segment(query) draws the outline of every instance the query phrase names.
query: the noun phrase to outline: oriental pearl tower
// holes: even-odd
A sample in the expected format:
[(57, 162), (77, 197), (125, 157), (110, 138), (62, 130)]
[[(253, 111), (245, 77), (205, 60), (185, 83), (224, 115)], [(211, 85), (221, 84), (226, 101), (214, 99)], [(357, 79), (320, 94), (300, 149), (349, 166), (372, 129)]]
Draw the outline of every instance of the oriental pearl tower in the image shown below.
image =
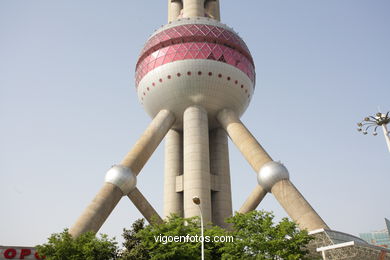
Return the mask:
[[(228, 136), (250, 164), (257, 175), (257, 180), (253, 177), (254, 189), (238, 211), (244, 213), (255, 210), (267, 193), (272, 193), (288, 214), (301, 228), (309, 230), (327, 228), (326, 224), (305, 199), (289, 179), (289, 173), (284, 165), (272, 159), (240, 120), (249, 104), (255, 89), (255, 68), (253, 59), (246, 44), (233, 29), (220, 22), (219, 0), (168, 0), (168, 23), (157, 30), (150, 37), (142, 50), (136, 65), (135, 82), (138, 98), (148, 115), (153, 119), (143, 134), (121, 162), (108, 170), (103, 186), (93, 200), (69, 230), (74, 238), (87, 231), (97, 232), (123, 196), (127, 196), (149, 222), (160, 222), (172, 213), (185, 217), (199, 216), (199, 207), (192, 202), (193, 197), (198, 196), (204, 221), (226, 227), (225, 219), (232, 215), (231, 185), (229, 165)], [(154, 151), (165, 137), (164, 195), (164, 212), (162, 218), (136, 187), (136, 178)]]

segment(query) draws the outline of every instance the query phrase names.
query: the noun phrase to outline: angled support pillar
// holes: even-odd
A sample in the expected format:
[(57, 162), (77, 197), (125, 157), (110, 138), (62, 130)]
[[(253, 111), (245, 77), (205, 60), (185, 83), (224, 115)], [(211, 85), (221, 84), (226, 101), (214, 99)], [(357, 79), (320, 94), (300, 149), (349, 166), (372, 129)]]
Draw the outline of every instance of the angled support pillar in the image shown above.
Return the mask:
[(290, 180), (284, 179), (277, 182), (272, 186), (271, 191), (281, 205), (291, 218), (302, 228), (306, 229), (310, 231), (322, 228), (325, 229), (330, 229), (327, 225), (323, 220), (306, 200), (303, 196)]
[(233, 142), (238, 148), (249, 163), (257, 173), (263, 165), (268, 162), (273, 160), (239, 119), (233, 111), (228, 109), (224, 109), (218, 113), (217, 118), (218, 122), (220, 123), (227, 133)]
[(267, 192), (262, 186), (258, 185), (256, 185), (256, 186), (248, 197), (247, 199), (238, 211), (240, 213), (247, 213), (256, 209), (257, 207), (261, 202), (264, 198), (266, 196)]
[[(218, 113), (217, 118), (218, 121), (227, 133), (233, 142), (238, 148), (249, 163), (251, 165), (255, 172), (259, 172), (260, 168), (265, 164), (273, 160), (257, 141), (249, 131), (242, 123), (232, 110), (224, 109)], [(238, 212), (242, 213), (246, 213), (257, 208), (257, 207), (268, 192), (259, 185), (258, 184)]]
[(161, 218), (154, 208), (152, 206), (138, 189), (139, 188), (135, 188), (127, 194), (128, 197), (142, 214), (149, 223), (161, 223), (163, 222)]
[(271, 192), (282, 206), (290, 217), (303, 229), (311, 230), (323, 228), (329, 228), (326, 224), (310, 205), (296, 188), (289, 180), (289, 174), (286, 168), (280, 163), (272, 161), (272, 159), (261, 146), (249, 131), (242, 123), (232, 110), (224, 109), (218, 113), (217, 118), (219, 122), (225, 130), (255, 171), (258, 173), (258, 185), (239, 211), (244, 213), (249, 211), (255, 209), (264, 197), (267, 192)]
[[(109, 170), (105, 178), (105, 183), (93, 200), (69, 231), (72, 236), (76, 237), (86, 232), (90, 231), (97, 232), (100, 228), (123, 196), (128, 194), (135, 188), (136, 182), (136, 177), (147, 161), (155, 150), (175, 121), (174, 115), (169, 111), (165, 110), (161, 110), (152, 121), (141, 137), (119, 165), (115, 166)], [(141, 212), (142, 214), (148, 216), (150, 212)], [(140, 199), (140, 192), (136, 198)], [(137, 208), (143, 208), (138, 205)]]
[(97, 232), (115, 207), (123, 195), (122, 190), (114, 184), (105, 182), (102, 187), (89, 205), (84, 211), (81, 216), (77, 219), (76, 223), (70, 228), (69, 232), (73, 237), (77, 237), (82, 234), (88, 231), (92, 231)]

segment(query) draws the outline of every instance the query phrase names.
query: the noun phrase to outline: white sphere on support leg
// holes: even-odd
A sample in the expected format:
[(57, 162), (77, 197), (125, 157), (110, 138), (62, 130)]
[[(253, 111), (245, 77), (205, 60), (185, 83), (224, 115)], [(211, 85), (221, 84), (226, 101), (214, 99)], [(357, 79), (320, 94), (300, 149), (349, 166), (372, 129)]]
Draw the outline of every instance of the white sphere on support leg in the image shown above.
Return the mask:
[(272, 187), (278, 182), (285, 179), (289, 180), (289, 173), (287, 169), (282, 163), (273, 161), (270, 161), (262, 166), (259, 171), (257, 175), (257, 180), (259, 185), (264, 189), (269, 192), (271, 192)]
[(110, 183), (115, 185), (122, 191), (124, 195), (126, 195), (132, 190), (136, 187), (137, 181), (136, 176), (131, 170), (131, 169), (122, 165), (115, 165), (111, 168), (110, 168), (106, 174), (105, 178), (105, 182)]

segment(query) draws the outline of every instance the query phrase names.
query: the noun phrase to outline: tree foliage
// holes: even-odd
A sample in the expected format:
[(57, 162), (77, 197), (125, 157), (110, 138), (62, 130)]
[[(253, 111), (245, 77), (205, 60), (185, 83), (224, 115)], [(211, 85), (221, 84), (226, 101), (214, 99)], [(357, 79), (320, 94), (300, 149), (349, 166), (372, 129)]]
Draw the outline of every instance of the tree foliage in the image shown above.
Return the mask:
[(305, 248), (312, 239), (308, 234), (306, 230), (299, 230), (296, 224), (285, 217), (277, 224), (274, 223), (274, 216), (272, 213), (263, 211), (253, 211), (246, 214), (237, 213), (234, 217), (229, 218), (227, 221), (233, 225), (233, 229), (230, 233), (234, 235), (234, 243), (226, 243), (222, 248), (222, 259), (254, 259), (258, 260), (273, 259), (290, 259), (288, 260), (303, 259), (308, 254), (308, 250)]
[[(305, 248), (312, 238), (304, 231), (299, 230), (296, 224), (285, 218), (278, 223), (274, 223), (274, 214), (263, 211), (253, 211), (246, 214), (238, 214), (226, 220), (232, 226), (227, 230), (212, 225), (208, 225), (203, 236), (211, 238), (210, 242), (205, 241), (205, 259), (287, 259), (291, 260), (300, 259), (304, 259), (308, 252)], [(162, 241), (163, 237), (185, 237), (190, 236), (194, 238), (200, 236), (199, 218), (192, 218), (184, 219), (175, 215), (173, 215), (162, 224), (158, 224), (144, 225), (143, 219), (135, 222), (130, 230), (125, 230), (124, 234), (125, 242), (124, 244), (125, 248), (121, 259), (127, 260), (138, 259), (200, 259), (200, 239), (196, 242), (188, 242), (178, 241), (174, 242)], [(216, 243), (212, 241), (215, 236), (232, 236), (235, 241), (231, 242)]]
[[(40, 255), (45, 255), (47, 260), (109, 260), (113, 259), (128, 260), (136, 260), (157, 259), (161, 260), (182, 259), (199, 259), (201, 254), (200, 225), (199, 218), (195, 217), (186, 219), (173, 215), (161, 224), (152, 224), (146, 225), (143, 219), (135, 221), (129, 230), (124, 229), (124, 249), (119, 252), (115, 239), (110, 239), (104, 234), (97, 238), (93, 232), (86, 233), (74, 239), (66, 229), (61, 233), (51, 235), (46, 244), (37, 246), (37, 250)], [(223, 259), (278, 260), (282, 259), (289, 260), (305, 259), (308, 252), (306, 248), (311, 239), (306, 230), (300, 231), (296, 224), (285, 218), (278, 223), (274, 223), (274, 216), (271, 212), (259, 211), (253, 211), (246, 214), (237, 213), (226, 221), (231, 225), (227, 230), (208, 224), (204, 232), (205, 246), (205, 259)], [(223, 237), (231, 237), (234, 241), (218, 242), (212, 241), (216, 237)], [(172, 239), (169, 242), (168, 237)]]
[(138, 219), (132, 224), (131, 229), (124, 229), (123, 231), (123, 235), (122, 235), (125, 241), (124, 241), (123, 245), (125, 249), (122, 253), (121, 255), (121, 259), (125, 260), (140, 259), (140, 260), (145, 259), (150, 259), (149, 251), (146, 248), (142, 243), (141, 237), (137, 234), (144, 229), (145, 229), (145, 223), (144, 219)]
[[(161, 224), (151, 224), (146, 226), (140, 225), (141, 220), (136, 221), (130, 230), (125, 230), (124, 235), (125, 241), (124, 245), (125, 249), (122, 256), (123, 260), (144, 259), (200, 259), (200, 245), (201, 247), (200, 236), (199, 219), (195, 217), (186, 219), (176, 216), (178, 215), (173, 215)], [(206, 259), (219, 259), (220, 254), (218, 251), (218, 245), (211, 243), (205, 243), (205, 253)], [(218, 227), (211, 227), (205, 230), (204, 236), (219, 235), (223, 235), (225, 231)], [(182, 241), (172, 242), (164, 241), (164, 237), (177, 237)], [(191, 237), (194, 242), (189, 242)], [(188, 238), (188, 243), (184, 242)]]
[(85, 233), (74, 239), (69, 233), (66, 228), (62, 233), (57, 233), (53, 234), (48, 238), (48, 242), (42, 245), (36, 247), (39, 254), (45, 256), (47, 260), (106, 260), (117, 259), (118, 251), (117, 242), (113, 239), (109, 239), (107, 235), (102, 234), (99, 239), (94, 233), (90, 232)]

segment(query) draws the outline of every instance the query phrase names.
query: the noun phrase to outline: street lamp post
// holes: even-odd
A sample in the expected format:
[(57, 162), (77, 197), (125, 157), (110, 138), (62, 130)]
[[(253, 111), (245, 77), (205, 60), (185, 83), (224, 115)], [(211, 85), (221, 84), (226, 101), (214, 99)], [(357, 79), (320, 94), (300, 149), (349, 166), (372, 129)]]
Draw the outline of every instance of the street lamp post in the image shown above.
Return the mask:
[(377, 131), (376, 131), (378, 127), (382, 127), (382, 128), (385, 138), (389, 152), (390, 152), (390, 133), (387, 128), (387, 124), (389, 124), (390, 122), (390, 117), (389, 115), (390, 111), (385, 114), (378, 112), (375, 116), (371, 116), (365, 117), (362, 121), (357, 124), (358, 126), (358, 131), (364, 133), (362, 134), (366, 135), (370, 129), (374, 129), (373, 131), (373, 135), (376, 136), (377, 135)]
[(201, 229), (201, 259), (204, 260), (204, 230), (203, 221), (202, 210), (200, 204), (201, 202), (199, 197), (195, 196), (194, 196), (192, 200), (193, 200), (193, 203), (197, 205), (200, 213)]

